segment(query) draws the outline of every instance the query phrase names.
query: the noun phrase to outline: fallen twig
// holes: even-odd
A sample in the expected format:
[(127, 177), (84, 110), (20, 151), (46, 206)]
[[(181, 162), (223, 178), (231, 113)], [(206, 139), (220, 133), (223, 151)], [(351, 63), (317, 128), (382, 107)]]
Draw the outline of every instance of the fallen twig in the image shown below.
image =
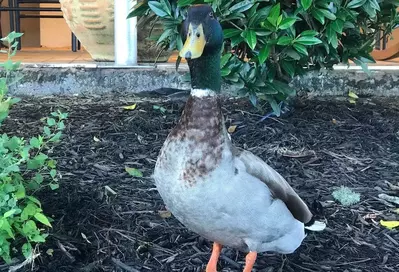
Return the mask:
[(14, 266), (10, 266), (9, 270), (7, 271), (10, 272), (14, 272), (22, 268), (27, 265), (32, 263), (39, 255), (40, 257), (40, 254), (32, 254), (32, 255), (20, 264)]
[(120, 268), (129, 272), (140, 272), (140, 271), (125, 264), (119, 260), (114, 258), (111, 258), (112, 262), (117, 266)]
[(75, 260), (75, 258), (68, 252), (63, 244), (61, 244), (61, 243), (58, 239), (57, 241), (57, 245), (60, 249), (71, 261), (72, 262), (76, 261)]
[(377, 196), (381, 199), (385, 200), (389, 202), (394, 203), (399, 205), (399, 197), (387, 195), (388, 194), (380, 194)]

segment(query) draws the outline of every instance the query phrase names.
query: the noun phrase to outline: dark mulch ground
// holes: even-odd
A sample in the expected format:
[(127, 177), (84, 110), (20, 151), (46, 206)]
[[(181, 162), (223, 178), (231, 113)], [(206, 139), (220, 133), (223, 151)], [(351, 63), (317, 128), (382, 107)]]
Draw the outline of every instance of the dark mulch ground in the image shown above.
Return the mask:
[[(158, 152), (169, 131), (179, 118), (184, 102), (169, 102), (161, 104), (169, 111), (164, 115), (153, 108), (154, 102), (138, 102), (136, 111), (124, 111), (120, 106), (133, 104), (125, 98), (104, 97), (100, 99), (70, 98), (25, 99), (13, 109), (5, 128), (20, 135), (29, 135), (40, 127), (40, 118), (46, 116), (52, 109), (62, 109), (70, 113), (65, 138), (53, 155), (57, 159), (62, 176), (61, 186), (58, 191), (41, 193), (45, 211), (56, 219), (47, 246), (41, 246), (41, 255), (36, 261), (34, 271), (202, 271), (210, 255), (210, 243), (188, 231), (172, 217), (164, 218), (164, 206), (150, 178)], [(328, 221), (328, 228), (324, 233), (310, 234), (295, 254), (284, 256), (276, 254), (262, 254), (256, 265), (256, 271), (399, 271), (399, 232), (389, 230), (378, 224), (380, 219), (395, 219), (394, 207), (378, 199), (379, 193), (398, 194), (390, 189), (386, 182), (397, 184), (399, 180), (399, 101), (361, 102), (354, 106), (346, 102), (298, 101), (293, 114), (276, 120), (270, 119), (258, 124), (259, 117), (246, 101), (231, 101), (224, 104), (228, 126), (232, 122), (240, 125), (232, 137), (235, 143), (250, 150), (264, 159), (284, 176), (310, 205), (316, 200), (325, 207), (318, 212)], [(339, 185), (346, 185), (361, 193), (361, 202), (348, 208), (333, 202), (332, 191)], [(231, 249), (224, 249), (220, 264), (221, 271), (240, 271), (244, 256)], [(144, 172), (145, 178), (132, 178), (124, 170), (125, 166), (136, 167)], [(106, 193), (105, 186), (112, 188), (118, 195)], [(46, 254), (48, 247), (55, 251), (52, 257)]]

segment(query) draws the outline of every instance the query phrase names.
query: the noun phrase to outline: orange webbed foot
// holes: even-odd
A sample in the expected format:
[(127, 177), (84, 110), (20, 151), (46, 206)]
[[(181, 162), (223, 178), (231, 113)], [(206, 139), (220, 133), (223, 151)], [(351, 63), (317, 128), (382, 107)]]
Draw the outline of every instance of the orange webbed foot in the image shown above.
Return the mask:
[(251, 272), (257, 258), (257, 252), (253, 251), (250, 251), (246, 256), (245, 266), (243, 272)]
[(209, 261), (206, 267), (206, 272), (217, 272), (217, 263), (223, 246), (215, 242), (213, 245), (212, 253)]

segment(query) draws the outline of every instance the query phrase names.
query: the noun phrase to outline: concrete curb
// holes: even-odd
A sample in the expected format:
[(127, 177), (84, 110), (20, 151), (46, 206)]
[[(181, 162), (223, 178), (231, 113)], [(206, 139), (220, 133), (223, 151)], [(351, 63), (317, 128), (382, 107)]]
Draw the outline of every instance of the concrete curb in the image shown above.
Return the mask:
[(341, 69), (314, 71), (309, 72), (303, 76), (294, 78), (290, 85), (298, 90), (298, 92), (306, 94), (309, 96), (346, 96), (350, 90), (361, 96), (380, 96), (384, 97), (395, 96), (399, 96), (399, 66), (389, 66), (387, 67), (380, 67), (383, 69), (370, 69), (370, 75), (358, 69)]
[[(150, 92), (154, 90), (171, 88), (186, 90), (190, 89), (190, 83), (184, 80), (184, 76), (188, 71), (187, 65), (181, 64), (177, 73), (174, 64), (145, 65), (126, 67), (119, 67), (108, 64), (98, 63), (66, 64), (31, 64), (27, 63), (22, 65), (20, 72), (23, 76), (22, 80), (10, 88), (10, 94), (15, 95), (32, 95), (36, 96), (51, 95), (82, 95), (116, 93), (129, 93), (136, 94)], [(298, 93), (310, 96), (344, 96), (351, 90), (361, 96), (399, 96), (399, 66), (370, 66), (371, 73), (370, 77), (358, 67), (337, 66), (332, 70), (311, 71), (304, 75), (293, 79), (290, 85), (296, 89)], [(233, 86), (224, 83), (223, 89), (225, 93), (233, 93), (238, 90)]]

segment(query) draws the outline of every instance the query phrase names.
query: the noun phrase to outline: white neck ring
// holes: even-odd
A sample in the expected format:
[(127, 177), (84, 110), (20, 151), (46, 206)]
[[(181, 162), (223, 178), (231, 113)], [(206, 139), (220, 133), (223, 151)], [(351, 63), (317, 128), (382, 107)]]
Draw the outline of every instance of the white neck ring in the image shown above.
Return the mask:
[(212, 96), (216, 96), (216, 92), (212, 90), (208, 89), (191, 89), (191, 95), (197, 97), (203, 97)]

